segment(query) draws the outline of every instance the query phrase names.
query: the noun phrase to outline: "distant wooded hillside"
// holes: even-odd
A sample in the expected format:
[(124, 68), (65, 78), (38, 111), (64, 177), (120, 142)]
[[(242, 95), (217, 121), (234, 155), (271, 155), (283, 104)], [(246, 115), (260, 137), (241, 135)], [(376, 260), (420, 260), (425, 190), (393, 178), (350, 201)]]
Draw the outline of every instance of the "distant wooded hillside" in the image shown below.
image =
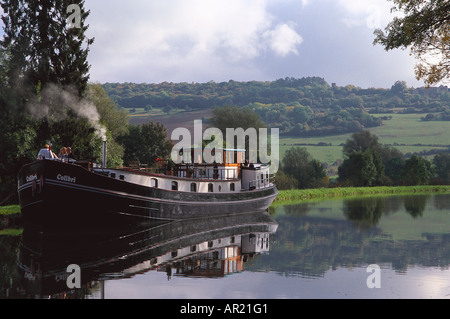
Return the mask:
[(117, 83), (108, 83), (102, 84), (109, 96), (124, 108), (143, 108), (147, 110), (158, 109), (168, 113), (175, 109), (182, 111), (206, 110), (216, 106), (233, 105), (250, 108), (259, 115), (268, 127), (280, 127), (280, 134), (292, 136), (315, 136), (356, 132), (362, 129), (381, 125), (383, 118), (371, 116), (375, 113), (424, 113), (423, 120), (450, 120), (450, 93), (448, 88), (444, 86), (432, 88), (408, 88), (405, 82), (398, 81), (389, 89), (370, 88), (364, 89), (349, 85), (342, 87), (327, 83), (323, 78), (315, 77), (297, 78), (288, 78), (265, 82), (257, 81), (242, 82), (232, 81), (217, 83), (212, 81), (205, 83), (173, 83), (165, 82), (157, 84)]

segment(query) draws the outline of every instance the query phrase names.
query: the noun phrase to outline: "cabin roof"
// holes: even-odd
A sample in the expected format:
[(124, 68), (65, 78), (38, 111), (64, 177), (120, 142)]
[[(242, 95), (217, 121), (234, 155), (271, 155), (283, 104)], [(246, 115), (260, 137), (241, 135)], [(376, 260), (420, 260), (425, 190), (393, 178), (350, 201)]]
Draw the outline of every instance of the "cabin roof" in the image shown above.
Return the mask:
[(191, 147), (192, 150), (197, 149), (214, 149), (218, 150), (231, 151), (243, 152), (247, 151), (245, 149), (229, 148), (212, 147), (206, 147), (202, 148), (198, 147)]

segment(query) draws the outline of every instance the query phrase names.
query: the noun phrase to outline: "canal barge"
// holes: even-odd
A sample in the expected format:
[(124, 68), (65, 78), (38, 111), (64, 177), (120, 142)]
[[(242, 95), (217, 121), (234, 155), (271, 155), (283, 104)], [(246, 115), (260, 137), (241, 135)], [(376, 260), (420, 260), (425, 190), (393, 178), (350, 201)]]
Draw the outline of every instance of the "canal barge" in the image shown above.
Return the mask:
[(235, 214), (251, 211), (266, 210), (278, 193), (267, 164), (249, 164), (244, 160), (245, 150), (229, 149), (221, 149), (225, 158), (232, 158), (236, 160), (217, 164), (198, 161), (194, 164), (182, 164), (169, 165), (162, 163), (157, 169), (144, 167), (146, 165), (131, 165), (119, 168), (107, 168), (105, 162), (99, 165), (86, 161), (64, 161), (56, 159), (39, 159), (22, 167), (18, 175), (18, 191), (21, 210), (25, 220), (45, 224), (69, 225), (78, 223), (141, 222), (148, 220), (172, 220)]

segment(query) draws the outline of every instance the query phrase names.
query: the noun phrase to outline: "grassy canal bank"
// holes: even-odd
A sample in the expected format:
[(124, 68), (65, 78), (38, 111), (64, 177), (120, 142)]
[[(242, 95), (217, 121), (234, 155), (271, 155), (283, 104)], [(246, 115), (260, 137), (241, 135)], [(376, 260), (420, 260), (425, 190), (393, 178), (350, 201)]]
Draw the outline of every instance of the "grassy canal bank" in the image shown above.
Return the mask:
[(22, 218), (19, 205), (10, 205), (8, 206), (1, 206), (0, 209), (0, 235), (4, 233), (3, 229), (12, 227), (12, 228), (16, 227), (21, 226), (22, 220)]
[[(450, 192), (450, 185), (441, 185), (431, 186), (427, 185), (425, 186), (403, 186), (389, 187), (385, 186), (375, 187), (350, 187), (330, 188), (291, 190), (280, 190), (279, 193), (272, 206), (277, 206), (286, 204), (288, 202), (292, 202), (308, 200), (314, 200), (332, 198), (339, 198), (361, 196), (401, 195), (433, 193), (441, 193)], [(0, 206), (0, 230), (6, 228), (20, 226), (22, 221), (19, 205), (12, 205), (8, 206)]]
[(286, 202), (290, 202), (317, 199), (338, 198), (362, 196), (399, 195), (417, 194), (436, 193), (441, 193), (450, 192), (450, 185), (423, 185), (421, 186), (397, 186), (359, 187), (349, 187), (327, 188), (314, 189), (288, 190), (280, 190), (277, 197), (272, 205), (276, 206), (286, 204)]

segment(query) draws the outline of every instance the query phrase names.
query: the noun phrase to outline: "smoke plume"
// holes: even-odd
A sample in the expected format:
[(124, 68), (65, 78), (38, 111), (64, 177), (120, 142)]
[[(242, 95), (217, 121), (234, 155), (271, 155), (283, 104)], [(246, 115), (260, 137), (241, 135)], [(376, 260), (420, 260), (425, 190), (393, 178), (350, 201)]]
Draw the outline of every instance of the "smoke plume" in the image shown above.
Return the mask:
[(68, 110), (70, 110), (80, 117), (87, 119), (95, 129), (97, 134), (102, 140), (106, 140), (106, 129), (100, 122), (100, 116), (95, 105), (91, 101), (86, 98), (81, 98), (77, 95), (75, 90), (71, 88), (62, 88), (55, 84), (47, 84), (43, 90), (39, 92), (39, 96), (35, 101), (28, 103), (27, 108), (32, 116), (37, 119), (45, 118), (60, 121), (66, 119), (68, 115)]

